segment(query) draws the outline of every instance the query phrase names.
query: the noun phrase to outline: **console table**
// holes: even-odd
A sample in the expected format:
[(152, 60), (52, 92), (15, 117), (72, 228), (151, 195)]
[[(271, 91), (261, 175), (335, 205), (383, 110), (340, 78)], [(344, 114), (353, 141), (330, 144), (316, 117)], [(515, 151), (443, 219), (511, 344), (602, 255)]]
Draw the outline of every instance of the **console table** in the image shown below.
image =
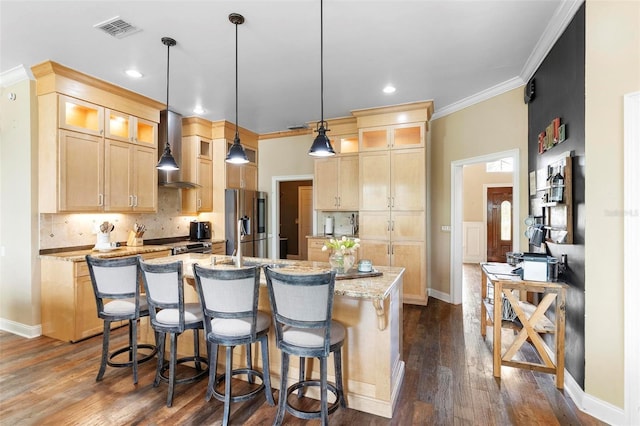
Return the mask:
[[(493, 327), (493, 377), (500, 377), (502, 365), (549, 373), (556, 375), (556, 387), (562, 390), (564, 379), (565, 316), (566, 283), (523, 280), (517, 275), (511, 273), (513, 267), (505, 263), (481, 263), (482, 272), (481, 335), (486, 338), (486, 329), (488, 325)], [(501, 329), (508, 321), (502, 321), (503, 295), (509, 302), (522, 326), (516, 338), (503, 355), (501, 348)], [(513, 359), (526, 340), (531, 342), (543, 363), (520, 361)], [(552, 332), (555, 336), (555, 363), (547, 353), (541, 334)], [(543, 294), (542, 300), (536, 305), (520, 300), (523, 296), (522, 292), (529, 292)], [(545, 314), (555, 300), (554, 320), (549, 319)], [(488, 285), (493, 285), (493, 295), (488, 296)], [(514, 294), (514, 290), (518, 291), (519, 295)]]

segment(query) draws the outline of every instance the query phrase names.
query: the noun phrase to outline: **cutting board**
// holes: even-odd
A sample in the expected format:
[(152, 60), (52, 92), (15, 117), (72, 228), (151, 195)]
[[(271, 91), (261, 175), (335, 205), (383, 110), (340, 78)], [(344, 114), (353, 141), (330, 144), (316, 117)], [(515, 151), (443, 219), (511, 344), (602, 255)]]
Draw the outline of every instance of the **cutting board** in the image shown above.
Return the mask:
[(382, 272), (375, 270), (375, 269), (369, 272), (360, 272), (356, 269), (351, 269), (343, 274), (336, 274), (336, 280), (353, 279), (369, 277), (374, 277), (383, 275)]

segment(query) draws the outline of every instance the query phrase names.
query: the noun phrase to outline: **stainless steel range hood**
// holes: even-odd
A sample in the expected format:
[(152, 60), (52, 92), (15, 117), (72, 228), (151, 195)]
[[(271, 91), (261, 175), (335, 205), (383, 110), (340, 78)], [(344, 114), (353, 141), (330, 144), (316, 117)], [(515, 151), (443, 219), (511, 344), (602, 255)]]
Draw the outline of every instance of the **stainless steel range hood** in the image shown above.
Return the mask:
[(182, 176), (183, 169), (182, 156), (182, 119), (181, 115), (169, 110), (164, 110), (160, 112), (160, 119), (158, 135), (159, 146), (158, 147), (158, 160), (161, 157), (168, 137), (172, 155), (181, 169), (172, 171), (158, 170), (158, 186), (181, 189), (189, 189), (201, 187), (197, 184), (192, 182), (183, 181)]

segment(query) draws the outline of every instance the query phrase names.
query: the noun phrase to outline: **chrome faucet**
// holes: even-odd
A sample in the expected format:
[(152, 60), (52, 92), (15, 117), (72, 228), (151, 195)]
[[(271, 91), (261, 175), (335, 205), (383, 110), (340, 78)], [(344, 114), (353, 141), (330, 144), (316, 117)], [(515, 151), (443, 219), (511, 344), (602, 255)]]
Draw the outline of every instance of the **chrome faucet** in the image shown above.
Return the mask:
[(243, 261), (241, 240), (242, 236), (246, 235), (250, 233), (249, 228), (249, 219), (246, 215), (238, 220), (237, 231), (237, 243), (236, 256), (234, 260), (235, 266), (239, 268), (243, 267)]

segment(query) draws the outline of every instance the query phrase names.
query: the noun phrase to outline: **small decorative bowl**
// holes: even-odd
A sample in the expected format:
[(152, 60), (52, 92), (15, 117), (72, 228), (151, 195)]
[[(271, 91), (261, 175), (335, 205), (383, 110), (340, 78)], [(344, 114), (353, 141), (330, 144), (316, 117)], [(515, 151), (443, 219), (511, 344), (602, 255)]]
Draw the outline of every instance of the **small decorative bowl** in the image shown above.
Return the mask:
[(372, 270), (372, 265), (371, 261), (366, 259), (363, 259), (358, 262), (358, 271), (361, 272), (371, 272)]

